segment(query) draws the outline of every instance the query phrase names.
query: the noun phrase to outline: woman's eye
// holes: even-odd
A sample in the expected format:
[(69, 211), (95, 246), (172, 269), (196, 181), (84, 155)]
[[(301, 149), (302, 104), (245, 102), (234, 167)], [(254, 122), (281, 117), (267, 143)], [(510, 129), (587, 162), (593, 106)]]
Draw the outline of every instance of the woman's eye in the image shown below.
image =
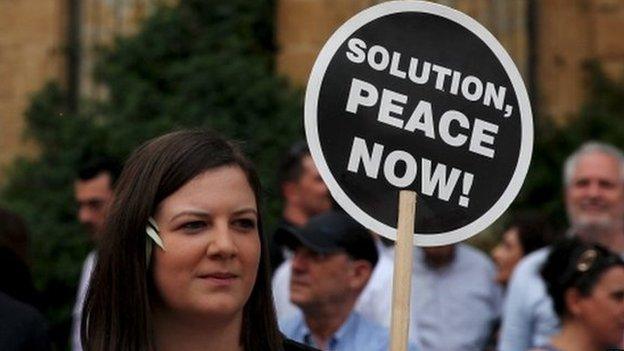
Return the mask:
[(619, 302), (624, 301), (624, 291), (617, 291), (612, 293), (612, 297), (617, 301)]
[(256, 229), (256, 221), (255, 219), (247, 218), (240, 218), (242, 219), (238, 219), (234, 220), (234, 225), (239, 228), (246, 230)]
[(189, 222), (184, 224), (181, 228), (187, 231), (196, 231), (202, 229), (206, 226), (205, 222), (199, 221), (192, 221), (194, 222)]

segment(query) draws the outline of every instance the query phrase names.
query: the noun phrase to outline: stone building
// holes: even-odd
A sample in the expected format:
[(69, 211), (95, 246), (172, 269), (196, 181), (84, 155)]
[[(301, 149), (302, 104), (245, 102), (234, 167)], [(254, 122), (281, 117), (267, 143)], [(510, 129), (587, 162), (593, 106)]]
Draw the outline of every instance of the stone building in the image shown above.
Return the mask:
[(1, 169), (18, 155), (35, 155), (37, 146), (24, 140), (24, 114), (31, 96), (49, 81), (58, 81), (72, 94), (91, 97), (102, 97), (105, 93), (103, 88), (94, 84), (90, 73), (94, 65), (97, 48), (112, 43), (115, 36), (131, 34), (140, 22), (144, 18), (160, 3), (169, 3), (173, 0), (0, 0), (0, 144), (0, 181), (3, 177)]
[(0, 0), (0, 165), (6, 164), (17, 154), (33, 153), (34, 147), (23, 142), (22, 136), (24, 111), (27, 106), (29, 96), (40, 88), (46, 81), (59, 78), (64, 74), (65, 55), (62, 49), (66, 30), (67, 8), (58, 0)]
[[(518, 67), (528, 88), (534, 111), (562, 122), (569, 119), (579, 108), (585, 99), (584, 74), (583, 65), (590, 60), (597, 60), (613, 78), (619, 78), (624, 72), (624, 42), (619, 36), (624, 29), (624, 0), (440, 0), (435, 2), (455, 8), (473, 17), (491, 31), (506, 49)], [(353, 14), (380, 1), (370, 0), (282, 0), (277, 3), (277, 38), (280, 49), (277, 59), (279, 70), (298, 84), (305, 84), (317, 53), (331, 33)]]
[[(161, 2), (171, 3), (177, 0), (0, 0), (0, 115), (0, 166), (8, 163), (18, 154), (34, 154), (37, 147), (24, 142), (22, 137), (24, 124), (23, 114), (31, 95), (50, 80), (58, 80), (74, 94), (93, 97), (105, 96), (104, 89), (93, 84), (90, 73), (93, 66), (95, 47), (110, 44), (114, 36), (132, 33), (143, 18)], [(568, 120), (583, 102), (585, 94), (583, 64), (591, 59), (601, 62), (607, 71), (616, 78), (624, 69), (624, 42), (618, 36), (624, 29), (624, 0), (439, 0), (435, 2), (455, 8), (472, 16), (489, 29), (508, 51), (516, 63), (530, 92), (534, 110), (560, 121)], [(358, 11), (380, 2), (380, 0), (277, 0), (276, 39), (278, 43), (277, 69), (295, 84), (304, 86), (317, 53), (334, 30)]]

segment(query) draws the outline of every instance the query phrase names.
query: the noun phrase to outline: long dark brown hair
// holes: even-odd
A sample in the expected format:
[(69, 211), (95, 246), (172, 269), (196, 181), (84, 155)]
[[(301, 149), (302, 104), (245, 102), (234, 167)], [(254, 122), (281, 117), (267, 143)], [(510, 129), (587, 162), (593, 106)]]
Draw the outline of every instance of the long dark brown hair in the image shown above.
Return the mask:
[[(81, 332), (82, 343), (85, 350), (94, 351), (154, 351), (152, 318), (150, 301), (154, 295), (154, 286), (150, 268), (146, 262), (146, 239), (145, 228), (149, 217), (153, 215), (159, 203), (192, 179), (207, 170), (230, 165), (238, 166), (243, 170), (254, 193), (259, 208), (260, 206), (260, 183), (256, 172), (251, 164), (234, 144), (208, 131), (200, 130), (188, 130), (167, 134), (145, 143), (132, 154), (122, 172), (116, 188), (115, 197), (105, 226), (105, 230), (83, 309)], [(281, 335), (278, 331), (270, 286), (267, 244), (262, 231), (262, 223), (259, 215), (258, 221), (261, 246), (261, 255), (255, 285), (243, 311), (241, 342), (246, 351), (265, 350), (272, 351), (281, 349)]]

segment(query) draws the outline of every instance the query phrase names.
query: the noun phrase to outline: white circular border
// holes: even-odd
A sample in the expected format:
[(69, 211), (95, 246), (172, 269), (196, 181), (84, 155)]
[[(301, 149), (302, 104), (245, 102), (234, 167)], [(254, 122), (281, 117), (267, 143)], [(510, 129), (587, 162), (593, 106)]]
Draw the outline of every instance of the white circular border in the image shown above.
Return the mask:
[(530, 104), (523, 80), (511, 58), (506, 51), (491, 33), (479, 23), (470, 17), (458, 11), (442, 5), (421, 1), (390, 1), (365, 9), (344, 23), (329, 39), (320, 52), (313, 67), (308, 83), (305, 98), (304, 122), (307, 141), (314, 161), (322, 177), (334, 198), (348, 214), (369, 229), (390, 239), (396, 240), (396, 229), (375, 219), (361, 209), (347, 196), (333, 176), (322, 153), (317, 126), (317, 107), (321, 84), (329, 64), (339, 48), (356, 30), (374, 20), (387, 15), (403, 12), (418, 12), (440, 16), (459, 24), (479, 37), (494, 53), (503, 66), (511, 81), (520, 107), (521, 127), (521, 144), (518, 162), (510, 182), (500, 198), (489, 210), (476, 220), (458, 229), (438, 234), (424, 234), (414, 233), (413, 244), (419, 246), (435, 246), (451, 244), (464, 240), (482, 231), (495, 221), (510, 205), (520, 190), (529, 168), (533, 145), (533, 124)]

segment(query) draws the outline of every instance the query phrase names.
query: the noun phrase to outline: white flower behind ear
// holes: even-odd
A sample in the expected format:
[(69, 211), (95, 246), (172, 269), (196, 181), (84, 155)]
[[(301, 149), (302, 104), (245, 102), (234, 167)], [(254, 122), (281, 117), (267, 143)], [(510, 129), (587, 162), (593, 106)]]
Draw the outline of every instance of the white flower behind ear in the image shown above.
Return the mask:
[(146, 227), (146, 232), (149, 237), (163, 250), (166, 251), (162, 240), (160, 236), (159, 235), (159, 229), (157, 224), (155, 220), (151, 217), (148, 219), (148, 223)]
[(150, 217), (146, 226), (146, 233), (151, 240), (146, 240), (146, 265), (149, 266), (150, 261), (151, 257), (153, 244), (152, 241), (157, 245), (164, 251), (166, 251), (162, 240), (159, 234), (159, 229), (157, 224), (155, 220), (151, 217)]

